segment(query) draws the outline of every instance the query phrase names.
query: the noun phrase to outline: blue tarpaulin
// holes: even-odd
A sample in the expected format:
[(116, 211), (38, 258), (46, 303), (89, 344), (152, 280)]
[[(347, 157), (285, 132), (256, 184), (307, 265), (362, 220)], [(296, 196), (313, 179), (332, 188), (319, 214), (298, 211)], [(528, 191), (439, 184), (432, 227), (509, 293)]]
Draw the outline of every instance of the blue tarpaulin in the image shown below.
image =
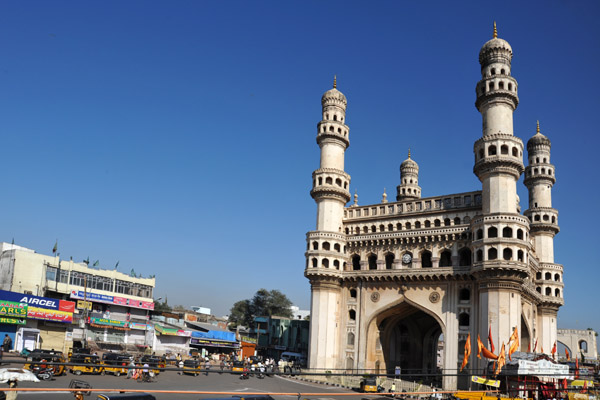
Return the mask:
[(217, 331), (209, 330), (208, 332), (192, 331), (192, 338), (202, 338), (209, 339), (224, 340), (234, 342), (236, 341), (235, 337), (235, 333), (231, 332)]

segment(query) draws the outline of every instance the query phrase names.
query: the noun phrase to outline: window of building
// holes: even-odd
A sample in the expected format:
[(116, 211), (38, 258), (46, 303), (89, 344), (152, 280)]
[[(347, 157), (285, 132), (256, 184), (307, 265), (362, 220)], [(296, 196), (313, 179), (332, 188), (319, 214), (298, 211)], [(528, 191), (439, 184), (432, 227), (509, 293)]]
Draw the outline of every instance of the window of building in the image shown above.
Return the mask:
[(440, 267), (451, 267), (452, 265), (451, 255), (451, 251), (447, 250), (444, 250), (441, 254), (439, 263)]
[(421, 258), (422, 268), (431, 268), (432, 266), (432, 257), (431, 252), (427, 251), (423, 251), (421, 254)]

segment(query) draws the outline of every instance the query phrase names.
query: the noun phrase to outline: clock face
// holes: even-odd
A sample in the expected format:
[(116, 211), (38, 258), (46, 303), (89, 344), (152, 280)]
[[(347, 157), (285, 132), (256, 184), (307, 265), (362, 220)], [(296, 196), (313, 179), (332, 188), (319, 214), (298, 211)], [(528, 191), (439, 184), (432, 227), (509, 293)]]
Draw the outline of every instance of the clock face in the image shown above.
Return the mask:
[(412, 258), (413, 257), (409, 254), (407, 253), (402, 256), (402, 262), (405, 264), (409, 264), (411, 262)]

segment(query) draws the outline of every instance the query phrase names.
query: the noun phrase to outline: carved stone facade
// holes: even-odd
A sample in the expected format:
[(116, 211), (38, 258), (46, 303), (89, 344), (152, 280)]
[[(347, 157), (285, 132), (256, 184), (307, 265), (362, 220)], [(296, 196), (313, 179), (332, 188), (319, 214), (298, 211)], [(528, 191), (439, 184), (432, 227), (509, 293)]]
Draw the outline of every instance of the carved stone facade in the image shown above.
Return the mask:
[[(535, 347), (548, 353), (557, 339), (556, 314), (563, 301), (563, 266), (554, 263), (553, 238), (558, 231), (557, 214), (551, 203), (551, 188), (555, 181), (554, 167), (550, 162), (550, 141), (538, 131), (527, 143), (528, 167), (523, 166), (523, 142), (513, 135), (512, 113), (518, 105), (517, 82), (511, 75), (512, 48), (495, 34), (479, 51), (482, 77), (476, 86), (476, 106), (483, 116), (483, 135), (474, 145), (474, 172), (483, 184), (479, 191), (422, 198), (418, 179), (419, 165), (409, 156), (402, 164), (396, 202), (388, 202), (385, 192), (381, 203), (361, 206), (356, 195), (348, 208), (350, 176), (344, 171), (344, 155), (349, 143), (349, 129), (345, 122), (347, 101), (335, 85), (322, 98), (323, 114), (318, 126), (317, 142), (321, 150), (321, 166), (313, 174), (312, 196), (317, 204), (317, 227), (308, 233), (305, 275), (311, 282), (311, 321), (309, 367), (328, 369), (367, 369), (392, 374), (397, 366), (405, 373), (434, 373), (439, 360), (448, 373), (443, 382), (444, 389), (456, 388), (458, 380), (454, 374), (461, 365), (464, 344), (469, 332), (475, 349), (477, 334), (486, 339), (490, 329), (497, 348), (508, 339), (514, 328), (518, 328), (522, 351)], [(523, 172), (529, 193), (529, 208), (522, 215), (516, 188), (517, 181)], [(438, 342), (443, 333), (443, 357), (438, 360)], [(471, 357), (471, 367), (484, 367), (483, 361)]]

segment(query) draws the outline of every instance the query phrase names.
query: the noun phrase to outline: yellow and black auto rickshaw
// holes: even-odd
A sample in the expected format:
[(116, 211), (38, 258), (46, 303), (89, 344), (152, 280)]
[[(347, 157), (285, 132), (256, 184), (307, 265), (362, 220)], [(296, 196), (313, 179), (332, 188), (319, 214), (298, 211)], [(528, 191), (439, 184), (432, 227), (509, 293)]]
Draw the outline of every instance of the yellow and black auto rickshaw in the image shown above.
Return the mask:
[(62, 352), (53, 350), (33, 349), (35, 350), (31, 351), (27, 357), (27, 363), (23, 367), (24, 369), (33, 370), (36, 366), (49, 367), (52, 371), (54, 376), (59, 376), (65, 374), (66, 370), (64, 365), (47, 365), (46, 362), (51, 363), (65, 363), (65, 359)]
[(377, 381), (376, 377), (370, 376), (366, 376), (361, 380), (360, 385), (360, 391), (364, 393), (376, 393), (378, 392), (378, 388)]
[(240, 373), (244, 371), (244, 365), (243, 361), (233, 361), (232, 368), (232, 372), (240, 372)]
[(120, 376), (122, 374), (127, 374), (128, 371), (127, 366), (131, 358), (131, 355), (124, 353), (106, 353), (102, 356), (102, 360), (101, 364), (104, 366), (102, 374), (112, 374), (116, 376)]
[(200, 363), (198, 359), (196, 358), (192, 358), (190, 359), (184, 360), (183, 365), (183, 374), (186, 374), (196, 376), (200, 374)]
[(73, 365), (69, 366), (69, 371), (76, 375), (81, 375), (82, 373), (91, 374), (101, 374), (105, 368), (100, 365), (100, 359), (97, 355), (83, 354), (73, 354), (68, 362), (72, 363), (81, 364), (83, 365)]

